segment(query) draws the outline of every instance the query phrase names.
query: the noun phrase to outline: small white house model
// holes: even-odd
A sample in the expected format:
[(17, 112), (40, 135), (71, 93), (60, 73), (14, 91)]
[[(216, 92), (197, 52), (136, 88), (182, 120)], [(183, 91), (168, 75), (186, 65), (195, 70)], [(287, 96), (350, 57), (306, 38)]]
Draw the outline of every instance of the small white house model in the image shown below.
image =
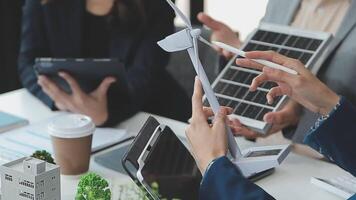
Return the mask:
[(60, 187), (60, 173), (59, 166), (45, 162), (41, 160), (34, 158), (26, 157), (8, 163), (0, 166), (1, 180), (1, 186), (2, 200), (60, 200), (60, 194), (61, 196)]

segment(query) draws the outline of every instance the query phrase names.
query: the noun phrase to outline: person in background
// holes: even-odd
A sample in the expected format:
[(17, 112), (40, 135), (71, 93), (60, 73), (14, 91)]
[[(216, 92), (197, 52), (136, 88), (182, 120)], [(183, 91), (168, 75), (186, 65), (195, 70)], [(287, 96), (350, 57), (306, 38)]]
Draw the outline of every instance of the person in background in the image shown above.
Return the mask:
[[(245, 59), (238, 59), (236, 64), (246, 67), (262, 69), (262, 73), (254, 79), (250, 88), (251, 91), (256, 90), (258, 86), (267, 81), (272, 81), (278, 84), (267, 93), (267, 99), (269, 103), (273, 103), (273, 99), (278, 96), (286, 95), (312, 112), (322, 115), (308, 132), (304, 140), (306, 144), (310, 146), (341, 167), (356, 177), (356, 150), (354, 146), (354, 136), (356, 128), (355, 120), (356, 116), (356, 108), (344, 97), (340, 97), (319, 80), (310, 72), (305, 67), (302, 63), (296, 60), (288, 58), (274, 52), (256, 52), (248, 52)], [(202, 101), (203, 93), (200, 81), (196, 79), (192, 101), (193, 109), (191, 124), (187, 127), (186, 132), (192, 151), (200, 170), (203, 175), (203, 179), (200, 188), (200, 199), (208, 200), (211, 199), (233, 199), (250, 200), (275, 199), (262, 189), (245, 178), (234, 164), (226, 157), (228, 146), (225, 126), (228, 116), (225, 108), (221, 109), (218, 115), (216, 116), (212, 125), (208, 124), (207, 119), (213, 115), (205, 114)], [(262, 66), (252, 61), (251, 59), (264, 59), (279, 64), (297, 71), (299, 75), (294, 75), (278, 70)], [(356, 199), (356, 195), (350, 199)]]
[[(347, 97), (356, 106), (356, 89), (353, 87), (356, 83), (356, 71), (355, 67), (356, 59), (356, 51), (354, 51), (356, 39), (356, 0), (340, 0), (336, 1), (326, 0), (269, 0), (265, 15), (261, 21), (264, 23), (271, 23), (283, 25), (287, 25), (308, 30), (320, 31), (332, 33), (335, 37), (331, 43), (321, 67), (317, 74), (319, 79), (336, 92)], [(302, 142), (306, 132), (319, 116), (317, 113), (313, 113), (303, 108), (294, 101), (289, 101), (280, 111), (276, 112), (268, 113), (264, 116), (264, 120), (273, 125), (269, 133), (270, 134), (278, 132), (282, 130), (283, 134), (297, 143)], [(203, 13), (200, 13), (197, 18), (205, 25), (212, 30), (212, 36), (211, 40), (215, 40), (230, 44), (236, 47), (240, 47), (242, 43), (238, 36), (233, 30), (223, 23), (218, 21)], [(259, 134), (241, 125), (238, 134), (250, 138), (257, 138)], [(229, 58), (232, 55), (228, 52), (216, 49), (223, 55)], [(239, 21), (244, 19), (235, 19)]]
[[(168, 54), (160, 49), (155, 42), (174, 32), (174, 15), (166, 3), (160, 0), (145, 1), (139, 0), (26, 0), (24, 7), (22, 38), (18, 70), (23, 86), (53, 110), (61, 110), (84, 114), (90, 116), (97, 126), (112, 126), (133, 115), (140, 110), (184, 121), (189, 118), (190, 102), (188, 97), (183, 90), (168, 73), (165, 68), (169, 59)], [(68, 94), (61, 90), (50, 78), (43, 76), (37, 77), (33, 68), (36, 57), (71, 58), (116, 58), (123, 62), (126, 69), (129, 88), (129, 93), (121, 93), (117, 91), (115, 85), (117, 81), (112, 77), (105, 78), (97, 89), (90, 93), (83, 92), (76, 81), (70, 74), (62, 72), (58, 74), (69, 83), (73, 92)]]

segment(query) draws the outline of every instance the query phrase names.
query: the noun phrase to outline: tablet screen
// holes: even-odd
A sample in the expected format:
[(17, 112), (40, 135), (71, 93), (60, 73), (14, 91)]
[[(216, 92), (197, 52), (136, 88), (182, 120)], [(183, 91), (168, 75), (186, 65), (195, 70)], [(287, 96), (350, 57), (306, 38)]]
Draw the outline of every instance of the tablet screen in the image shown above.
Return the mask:
[(161, 133), (155, 145), (151, 148), (150, 153), (145, 161), (145, 165), (141, 172), (146, 183), (151, 186), (156, 183), (158, 184), (158, 192), (161, 198), (172, 199), (179, 199), (183, 200), (198, 199), (199, 189), (201, 179), (201, 175), (197, 166), (191, 154), (176, 136), (176, 135), (169, 130)]

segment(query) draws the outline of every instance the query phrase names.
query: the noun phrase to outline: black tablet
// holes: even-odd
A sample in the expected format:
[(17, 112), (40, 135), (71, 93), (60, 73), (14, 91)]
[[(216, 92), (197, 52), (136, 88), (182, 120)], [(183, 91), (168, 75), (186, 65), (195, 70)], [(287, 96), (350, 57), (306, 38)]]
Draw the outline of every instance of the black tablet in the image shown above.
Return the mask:
[[(194, 160), (189, 151), (169, 127), (159, 124), (154, 118), (150, 117), (134, 141), (126, 154), (122, 160), (123, 165), (127, 172), (140, 188), (145, 190), (148, 198), (156, 200), (159, 199), (171, 199), (190, 200), (199, 198), (199, 191), (200, 183), (202, 178), (198, 168)], [(154, 189), (158, 185), (158, 191)]]
[(68, 93), (72, 93), (71, 92), (70, 88), (66, 81), (59, 76), (58, 75), (59, 72), (63, 71), (68, 73), (75, 78), (84, 92), (88, 93), (96, 89), (100, 84), (104, 78), (111, 76), (117, 79), (116, 85), (122, 90), (127, 90), (127, 83), (125, 69), (122, 63), (115, 59), (99, 59), (91, 58), (87, 59), (79, 58), (37, 58), (35, 62), (34, 69), (38, 75), (45, 75), (55, 82), (58, 86)]
[[(161, 124), (153, 117), (150, 116), (134, 140), (122, 159), (122, 165), (126, 172), (135, 182), (140, 188), (146, 192), (148, 198), (153, 200), (162, 199), (170, 199), (191, 200), (199, 198), (199, 190), (202, 177), (194, 159), (184, 144), (169, 127)], [(247, 178), (252, 181), (256, 181), (272, 174), (275, 170), (272, 168)], [(154, 188), (158, 185), (158, 192)]]

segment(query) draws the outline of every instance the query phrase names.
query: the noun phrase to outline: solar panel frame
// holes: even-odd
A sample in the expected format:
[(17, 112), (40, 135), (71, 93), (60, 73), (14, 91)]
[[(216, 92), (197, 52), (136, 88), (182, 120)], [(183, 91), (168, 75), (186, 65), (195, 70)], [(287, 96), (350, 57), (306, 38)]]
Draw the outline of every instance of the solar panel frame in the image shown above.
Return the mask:
[[(265, 23), (261, 23), (259, 27), (257, 28), (250, 34), (241, 47), (243, 50), (252, 43), (259, 44), (286, 49), (291, 50), (296, 50), (308, 53), (313, 53), (306, 64), (305, 64), (308, 69), (316, 69), (312, 73), (316, 73), (325, 58), (325, 53), (326, 55), (328, 45), (332, 39), (332, 35), (328, 33), (323, 32), (311, 31), (307, 31), (287, 26), (283, 26), (274, 24)], [(289, 37), (297, 36), (299, 41), (300, 38), (307, 38), (315, 40), (321, 40), (322, 42), (315, 51), (305, 50), (294, 47), (285, 47), (284, 45), (280, 46), (253, 40), (253, 38), (259, 31), (263, 31), (280, 33), (279, 37), (283, 34), (287, 35), (287, 38), (284, 39), (284, 43), (288, 42)], [(261, 118), (260, 113), (265, 111), (261, 109), (257, 116), (253, 119), (243, 116), (235, 114), (232, 114), (232, 117), (237, 118), (245, 125), (253, 130), (263, 134), (267, 133), (271, 126), (272, 125), (263, 121), (263, 119), (257, 121), (257, 119)], [(242, 68), (234, 65), (237, 56), (236, 56), (230, 60), (217, 77), (211, 86), (215, 89), (216, 85), (220, 82), (227, 82), (222, 80), (222, 79), (227, 71), (232, 68), (251, 73), (257, 74), (261, 73), (253, 69)], [(278, 102), (278, 103), (273, 106), (267, 107), (265, 105), (262, 107), (271, 109), (273, 111), (277, 111), (281, 109), (287, 98), (286, 96), (282, 96)], [(233, 97), (223, 95), (215, 93), (219, 97), (226, 97), (233, 100)], [(235, 81), (234, 85), (241, 85), (241, 83)], [(244, 98), (238, 100), (241, 102), (244, 102)], [(248, 102), (249, 105), (254, 105), (252, 102)], [(275, 38), (276, 43), (278, 38)], [(309, 46), (313, 45), (311, 43)], [(245, 108), (246, 113), (247, 108)]]

